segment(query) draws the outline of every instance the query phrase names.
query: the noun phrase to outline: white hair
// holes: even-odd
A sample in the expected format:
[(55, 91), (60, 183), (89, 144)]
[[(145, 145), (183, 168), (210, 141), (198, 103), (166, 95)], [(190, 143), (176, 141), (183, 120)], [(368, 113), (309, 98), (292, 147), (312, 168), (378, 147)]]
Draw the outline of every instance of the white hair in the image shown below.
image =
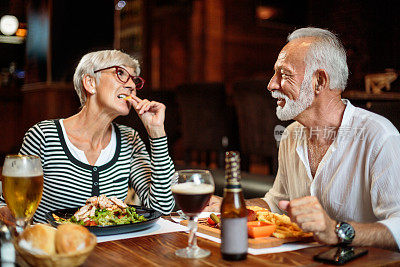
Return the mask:
[(317, 69), (323, 69), (328, 73), (330, 80), (330, 89), (335, 89), (344, 91), (346, 86), (349, 73), (346, 57), (346, 52), (343, 46), (337, 36), (328, 30), (317, 28), (309, 27), (296, 30), (289, 35), (287, 39), (289, 42), (299, 38), (310, 37), (314, 37), (315, 41), (310, 46), (305, 59), (306, 67), (306, 73), (311, 73), (311, 76)]
[(99, 80), (101, 74), (100, 72), (94, 73), (96, 70), (113, 66), (119, 66), (130, 67), (135, 69), (135, 74), (138, 75), (140, 74), (140, 67), (138, 61), (129, 55), (118, 50), (99, 50), (101, 51), (91, 52), (83, 56), (76, 68), (73, 79), (74, 87), (80, 99), (81, 106), (84, 106), (86, 102), (86, 94), (85, 90), (83, 86), (83, 77), (87, 74), (95, 78), (97, 84)]

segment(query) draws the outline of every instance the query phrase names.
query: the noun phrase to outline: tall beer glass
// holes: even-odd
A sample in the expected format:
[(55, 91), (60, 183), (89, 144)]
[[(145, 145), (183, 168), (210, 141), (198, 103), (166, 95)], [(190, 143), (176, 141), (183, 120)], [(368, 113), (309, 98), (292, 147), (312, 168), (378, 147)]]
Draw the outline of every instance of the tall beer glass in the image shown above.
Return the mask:
[(190, 231), (189, 236), (188, 247), (175, 251), (175, 254), (180, 257), (187, 258), (201, 258), (210, 255), (210, 251), (198, 247), (196, 236), (198, 216), (207, 205), (214, 191), (214, 183), (213, 178), (210, 172), (206, 170), (183, 170), (175, 172), (174, 178), (176, 182), (171, 189), (176, 201), (176, 202), (181, 209), (189, 218), (188, 226)]
[(43, 186), (43, 173), (40, 158), (36, 156), (26, 155), (10, 155), (6, 156), (2, 172), (3, 179), (2, 186), (3, 194), (8, 207), (16, 219), (16, 229), (18, 233), (22, 231), (33, 216), (38, 206), (42, 196)]

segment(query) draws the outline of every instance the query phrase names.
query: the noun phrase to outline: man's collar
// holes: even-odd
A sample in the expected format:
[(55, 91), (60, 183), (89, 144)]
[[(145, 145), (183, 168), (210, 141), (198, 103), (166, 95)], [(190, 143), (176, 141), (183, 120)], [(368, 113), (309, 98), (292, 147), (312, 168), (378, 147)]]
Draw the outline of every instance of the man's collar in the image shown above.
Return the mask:
[(351, 119), (353, 114), (355, 110), (355, 108), (350, 102), (348, 99), (342, 99), (342, 101), (346, 106), (342, 119), (340, 126), (341, 127), (347, 126), (351, 124)]

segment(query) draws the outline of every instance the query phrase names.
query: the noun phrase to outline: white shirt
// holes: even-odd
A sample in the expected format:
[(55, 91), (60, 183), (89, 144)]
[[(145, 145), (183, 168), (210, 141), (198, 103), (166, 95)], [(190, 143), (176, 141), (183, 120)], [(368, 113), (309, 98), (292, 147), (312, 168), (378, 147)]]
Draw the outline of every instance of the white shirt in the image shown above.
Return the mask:
[[(103, 165), (107, 163), (114, 157), (116, 146), (116, 135), (115, 130), (113, 124), (111, 124), (112, 128), (111, 140), (110, 141), (108, 145), (103, 149), (102, 149), (100, 154), (94, 165), (95, 166), (99, 166)], [(71, 153), (75, 158), (84, 163), (90, 165), (84, 152), (76, 147), (69, 139), (67, 134), (63, 123), (63, 119), (59, 119), (60, 123), (66, 144)]]
[[(346, 105), (342, 121), (335, 139), (319, 164), (314, 179), (311, 174), (308, 157), (307, 140), (308, 136), (301, 136), (303, 126), (297, 122), (292, 123), (286, 130), (286, 138), (280, 141), (279, 154), (279, 169), (273, 186), (264, 198), (273, 212), (282, 212), (277, 205), (280, 200), (290, 200), (306, 196), (316, 196), (325, 210), (331, 218), (340, 221), (354, 221), (364, 223), (379, 222), (387, 226), (400, 248), (400, 134), (390, 121), (381, 116), (363, 109), (355, 107), (347, 100), (342, 100)], [(319, 129), (321, 134), (329, 134), (329, 129)], [(319, 131), (315, 128), (314, 135)]]

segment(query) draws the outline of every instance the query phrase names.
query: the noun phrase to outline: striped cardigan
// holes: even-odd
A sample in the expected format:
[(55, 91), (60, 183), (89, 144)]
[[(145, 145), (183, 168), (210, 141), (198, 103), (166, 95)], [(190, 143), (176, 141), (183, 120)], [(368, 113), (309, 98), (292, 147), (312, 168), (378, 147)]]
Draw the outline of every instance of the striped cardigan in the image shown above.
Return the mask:
[(20, 154), (38, 155), (41, 159), (44, 175), (44, 186), (42, 199), (33, 218), (35, 222), (43, 222), (45, 213), (57, 209), (83, 206), (89, 197), (102, 194), (109, 196), (114, 196), (122, 200), (126, 199), (128, 188), (128, 182), (132, 187), (144, 206), (157, 210), (164, 214), (168, 214), (173, 208), (175, 204), (170, 188), (174, 169), (173, 163), (168, 153), (167, 137), (150, 139), (151, 157), (149, 155), (143, 142), (136, 131), (126, 126), (114, 124), (117, 139), (116, 150), (113, 158), (106, 164), (99, 166), (87, 165), (73, 157), (66, 144), (59, 120), (46, 120), (34, 125), (25, 135)]

